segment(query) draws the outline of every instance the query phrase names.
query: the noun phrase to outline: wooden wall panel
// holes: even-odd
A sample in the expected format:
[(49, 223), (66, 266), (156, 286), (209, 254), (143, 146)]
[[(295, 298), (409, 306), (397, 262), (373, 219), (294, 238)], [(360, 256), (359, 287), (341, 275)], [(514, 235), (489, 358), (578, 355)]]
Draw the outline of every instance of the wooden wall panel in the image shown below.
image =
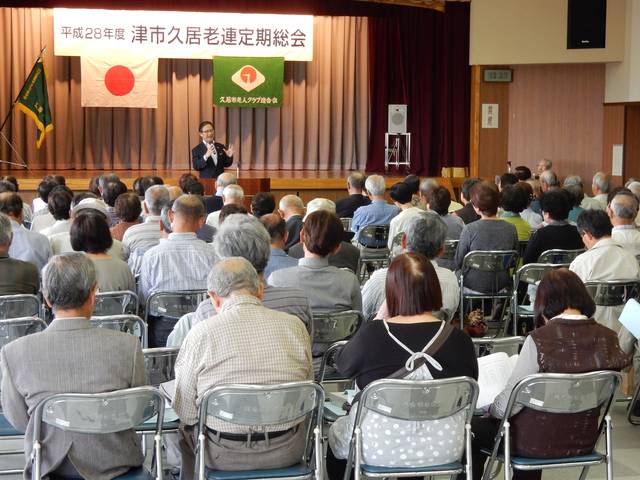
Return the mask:
[[(603, 171), (611, 172), (612, 168), (612, 146), (618, 144), (623, 146), (625, 138), (625, 109), (624, 105), (604, 105), (603, 112), (603, 144), (602, 161)], [(624, 183), (622, 176), (616, 176), (613, 178), (617, 186)]]
[(640, 105), (634, 104), (629, 104), (625, 106), (625, 126), (624, 149), (624, 172), (625, 179), (632, 177), (640, 180)]
[(567, 64), (563, 65), (526, 65), (514, 66), (513, 82), (509, 88), (509, 126), (508, 153), (514, 167), (520, 165), (534, 167), (540, 158), (550, 158), (558, 175), (579, 174), (586, 180), (603, 167), (603, 109), (605, 78), (605, 64)]

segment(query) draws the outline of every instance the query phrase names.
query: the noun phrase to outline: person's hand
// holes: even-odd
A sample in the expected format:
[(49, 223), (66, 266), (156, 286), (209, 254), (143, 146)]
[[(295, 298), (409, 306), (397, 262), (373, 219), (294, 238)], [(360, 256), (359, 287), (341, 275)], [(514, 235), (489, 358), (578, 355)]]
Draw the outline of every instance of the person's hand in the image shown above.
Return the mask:
[(205, 155), (205, 157), (207, 157), (211, 158), (213, 155), (215, 151), (215, 145), (212, 143), (208, 145), (207, 151)]
[(231, 144), (230, 144), (227, 149), (224, 150), (225, 154), (229, 157), (232, 157), (234, 154), (234, 146)]

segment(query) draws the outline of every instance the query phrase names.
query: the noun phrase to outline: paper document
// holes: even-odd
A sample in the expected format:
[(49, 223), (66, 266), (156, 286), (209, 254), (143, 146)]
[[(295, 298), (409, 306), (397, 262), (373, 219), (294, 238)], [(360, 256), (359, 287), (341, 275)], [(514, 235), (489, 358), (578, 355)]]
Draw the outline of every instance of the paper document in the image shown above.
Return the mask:
[(175, 396), (176, 387), (175, 382), (175, 380), (171, 380), (160, 384), (159, 387), (160, 392), (166, 396), (172, 402)]
[(518, 358), (517, 354), (510, 357), (504, 352), (500, 352), (478, 358), (479, 377), (478, 378), (479, 389), (480, 389), (478, 398), (476, 408), (483, 408), (492, 404), (496, 396), (503, 391), (510, 377)]
[(627, 300), (627, 302), (619, 318), (620, 323), (637, 339), (640, 339), (640, 303), (634, 299)]

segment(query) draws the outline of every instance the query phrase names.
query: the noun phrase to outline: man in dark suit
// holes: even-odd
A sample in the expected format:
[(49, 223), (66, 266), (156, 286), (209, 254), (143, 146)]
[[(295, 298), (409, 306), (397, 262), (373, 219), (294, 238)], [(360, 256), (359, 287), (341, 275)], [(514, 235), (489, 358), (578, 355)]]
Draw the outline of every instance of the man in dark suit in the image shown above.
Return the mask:
[(192, 162), (193, 168), (199, 172), (200, 178), (217, 178), (217, 176), (224, 172), (224, 168), (231, 166), (233, 162), (234, 147), (230, 144), (226, 150), (224, 145), (214, 141), (215, 131), (212, 122), (208, 121), (204, 121), (199, 126), (199, 134), (203, 141), (192, 149)]
[(340, 218), (352, 218), (355, 210), (362, 206), (368, 205), (372, 202), (369, 198), (363, 195), (363, 190), (366, 178), (365, 175), (360, 172), (354, 172), (347, 177), (347, 191), (349, 192), (349, 196), (336, 201), (336, 215)]

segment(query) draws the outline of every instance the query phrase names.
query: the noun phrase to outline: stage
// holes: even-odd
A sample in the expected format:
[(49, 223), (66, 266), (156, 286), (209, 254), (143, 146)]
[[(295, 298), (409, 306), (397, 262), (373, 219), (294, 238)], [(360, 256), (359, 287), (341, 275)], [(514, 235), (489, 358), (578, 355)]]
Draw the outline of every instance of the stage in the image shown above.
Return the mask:
[[(325, 171), (311, 170), (243, 170), (239, 173), (241, 178), (269, 178), (271, 186), (270, 190), (278, 197), (289, 193), (298, 194), (305, 202), (320, 196), (333, 199), (346, 195), (346, 177), (352, 172), (345, 170), (329, 170)], [(44, 176), (50, 174), (65, 175), (67, 185), (74, 191), (87, 191), (90, 178), (108, 172), (100, 170), (0, 170), (0, 176), (7, 175), (14, 175), (18, 180), (21, 194), (24, 194), (25, 200), (33, 198), (38, 185)], [(113, 170), (130, 189), (136, 178), (149, 175), (156, 175), (162, 177), (168, 185), (177, 185), (181, 175), (190, 170)], [(454, 178), (437, 178), (440, 184), (446, 187), (458, 198), (459, 189), (464, 179), (456, 177)], [(404, 171), (400, 172), (395, 169), (390, 169), (389, 174), (385, 175), (387, 188), (393, 184), (400, 181), (404, 178)], [(235, 169), (227, 169), (228, 172), (235, 172)]]

